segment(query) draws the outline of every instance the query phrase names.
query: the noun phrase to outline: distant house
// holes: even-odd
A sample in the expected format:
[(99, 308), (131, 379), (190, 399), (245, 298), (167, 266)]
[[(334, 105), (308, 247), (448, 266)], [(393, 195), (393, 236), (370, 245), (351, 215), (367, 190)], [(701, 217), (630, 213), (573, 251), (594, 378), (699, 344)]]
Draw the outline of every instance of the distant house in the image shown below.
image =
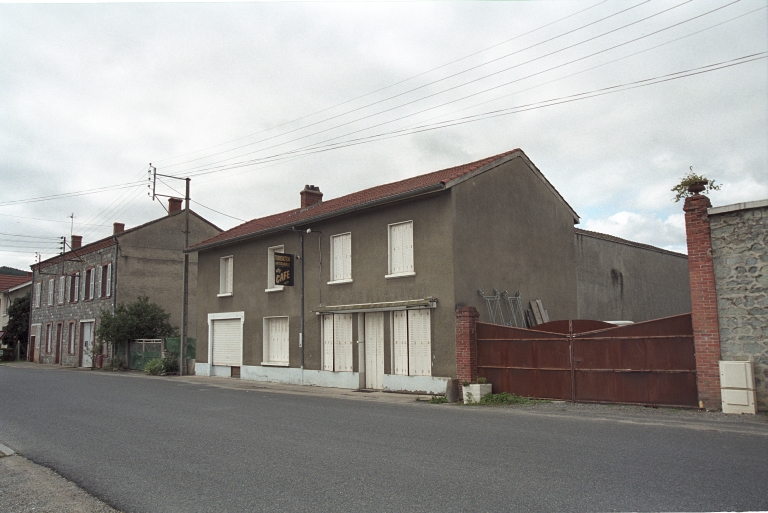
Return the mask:
[[(121, 223), (114, 223), (113, 235), (83, 246), (81, 236), (72, 236), (71, 251), (33, 265), (31, 324), (29, 347), (33, 349), (30, 360), (42, 363), (89, 367), (92, 363), (94, 336), (102, 311), (113, 311), (117, 303), (130, 303), (144, 294), (171, 314), (171, 323), (177, 325), (181, 322), (183, 271), (183, 251), (185, 244), (185, 218), (180, 199), (170, 198), (168, 215), (129, 229)], [(218, 234), (221, 230), (194, 212), (190, 212), (190, 241), (194, 243)], [(190, 292), (189, 311), (191, 320), (195, 310), (196, 259), (190, 258)], [(110, 357), (116, 351), (105, 344), (103, 350), (105, 356)], [(194, 324), (190, 323), (189, 337), (195, 337)]]
[(0, 330), (4, 330), (8, 323), (9, 319), (8, 314), (8, 310), (13, 300), (22, 297), (31, 290), (32, 273), (27, 273), (23, 275), (13, 275), (0, 273)]
[[(643, 292), (646, 306), (668, 289), (682, 288), (677, 304), (666, 306), (667, 316), (690, 308), (684, 255), (666, 255), (678, 265), (664, 284), (658, 279), (645, 291), (642, 284), (628, 279), (620, 297), (606, 301), (589, 295), (606, 295), (605, 280), (611, 288), (611, 268), (641, 281), (647, 273), (620, 266), (626, 253), (636, 257), (631, 266), (648, 266), (648, 257), (661, 254), (619, 239), (598, 238), (590, 232), (573, 232), (579, 216), (520, 149), (470, 163), (368, 189), (325, 201), (319, 187), (305, 186), (299, 208), (247, 222), (189, 248), (198, 254), (197, 375), (237, 376), (246, 379), (341, 387), (444, 393), (456, 377), (456, 308), (472, 305), (485, 315), (487, 308), (477, 289), (520, 291), (523, 305), (539, 298), (552, 319), (578, 319), (582, 303), (590, 315), (610, 321), (618, 315), (642, 318), (649, 315), (638, 296), (630, 311), (613, 308), (610, 303)], [(285, 273), (275, 275), (275, 262), (285, 254), (304, 256), (294, 260), (294, 287), (279, 284)], [(615, 250), (605, 262), (592, 258), (594, 246), (606, 243)], [(594, 287), (586, 286), (591, 278), (601, 282)], [(581, 268), (580, 257), (589, 260)], [(302, 310), (301, 276), (304, 283)]]

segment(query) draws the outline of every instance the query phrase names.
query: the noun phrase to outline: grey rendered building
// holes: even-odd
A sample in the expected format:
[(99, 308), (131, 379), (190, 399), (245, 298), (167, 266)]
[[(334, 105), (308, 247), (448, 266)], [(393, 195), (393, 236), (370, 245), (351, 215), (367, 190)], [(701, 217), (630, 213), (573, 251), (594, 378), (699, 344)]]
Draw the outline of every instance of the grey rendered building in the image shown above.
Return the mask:
[[(456, 375), (455, 308), (472, 305), (485, 314), (486, 306), (477, 289), (521, 291), (523, 303), (540, 298), (552, 320), (579, 318), (577, 254), (574, 227), (580, 218), (521, 150), (515, 150), (493, 157), (324, 201), (318, 188), (309, 185), (301, 193), (301, 208), (247, 222), (188, 249), (198, 254), (197, 375), (238, 376), (245, 379), (330, 386), (444, 393)], [(303, 254), (304, 258), (295, 262), (295, 287), (275, 285), (274, 253)], [(303, 318), (300, 280), (304, 270)], [(687, 289), (687, 267), (679, 282)]]
[[(179, 198), (170, 198), (168, 215), (127, 230), (123, 223), (114, 223), (113, 235), (83, 246), (81, 237), (72, 236), (71, 251), (33, 265), (30, 342), (33, 360), (42, 363), (90, 367), (94, 336), (102, 310), (113, 311), (117, 303), (129, 303), (144, 295), (171, 314), (171, 324), (180, 325), (182, 304), (183, 260), (185, 216)], [(190, 210), (190, 239), (193, 243), (217, 235), (222, 230)], [(197, 263), (195, 258), (190, 258), (190, 319), (194, 319)], [(115, 349), (105, 345), (103, 354), (109, 358)], [(190, 337), (194, 337), (194, 323), (190, 323)]]

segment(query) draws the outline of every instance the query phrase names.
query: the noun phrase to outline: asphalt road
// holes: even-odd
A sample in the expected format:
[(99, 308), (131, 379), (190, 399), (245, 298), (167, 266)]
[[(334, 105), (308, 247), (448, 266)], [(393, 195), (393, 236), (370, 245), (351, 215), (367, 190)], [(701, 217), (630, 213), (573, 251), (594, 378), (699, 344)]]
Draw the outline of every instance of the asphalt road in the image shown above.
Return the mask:
[(562, 415), (552, 416), (511, 409), (438, 405), (416, 402), (355, 400), (343, 397), (282, 393), (255, 388), (222, 388), (200, 379), (156, 378), (122, 374), (0, 366), (0, 441), (35, 462), (48, 466), (114, 507), (127, 512), (238, 511), (657, 511), (768, 510), (768, 432), (690, 428), (659, 421), (641, 422)]

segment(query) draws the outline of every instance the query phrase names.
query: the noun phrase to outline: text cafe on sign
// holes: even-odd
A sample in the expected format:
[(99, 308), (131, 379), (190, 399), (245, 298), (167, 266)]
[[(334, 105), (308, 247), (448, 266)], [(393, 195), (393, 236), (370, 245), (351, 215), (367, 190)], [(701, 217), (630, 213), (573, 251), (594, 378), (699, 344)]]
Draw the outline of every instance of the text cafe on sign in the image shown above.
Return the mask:
[(276, 253), (274, 255), (275, 285), (284, 286), (294, 286), (294, 254)]

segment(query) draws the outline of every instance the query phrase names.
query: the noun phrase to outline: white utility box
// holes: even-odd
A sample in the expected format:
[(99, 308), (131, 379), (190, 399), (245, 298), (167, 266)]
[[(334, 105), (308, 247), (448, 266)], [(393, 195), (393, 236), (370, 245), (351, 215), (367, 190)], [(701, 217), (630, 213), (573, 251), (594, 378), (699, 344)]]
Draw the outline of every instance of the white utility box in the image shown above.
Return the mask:
[(723, 413), (742, 414), (757, 414), (757, 407), (754, 374), (752, 361), (719, 361), (722, 403), (722, 409)]

